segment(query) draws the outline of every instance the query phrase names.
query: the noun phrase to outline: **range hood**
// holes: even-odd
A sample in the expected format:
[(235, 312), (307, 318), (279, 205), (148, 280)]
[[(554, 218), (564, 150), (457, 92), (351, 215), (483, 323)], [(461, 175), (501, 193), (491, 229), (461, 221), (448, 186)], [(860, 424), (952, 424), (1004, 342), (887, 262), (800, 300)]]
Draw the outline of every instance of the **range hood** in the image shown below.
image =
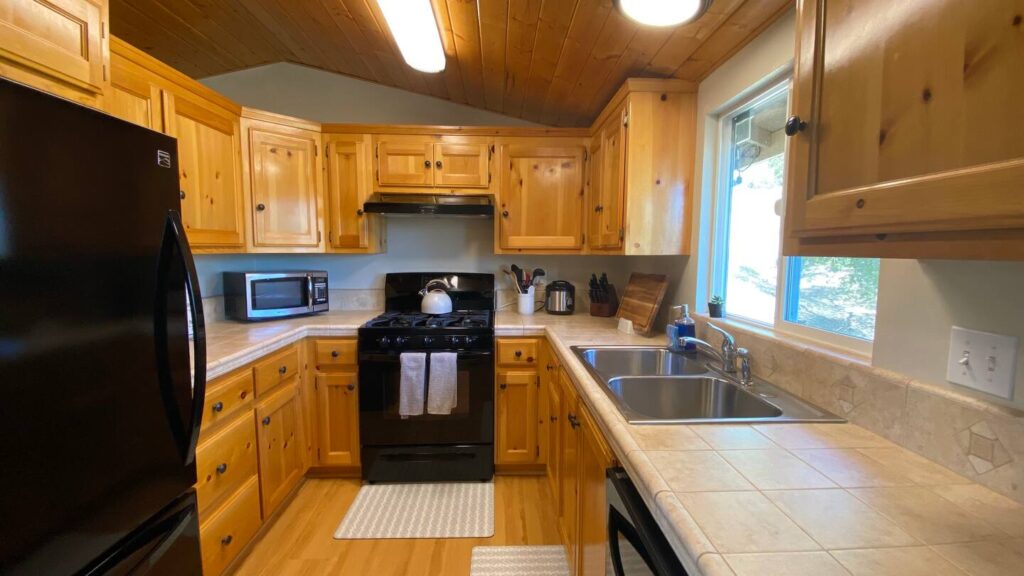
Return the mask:
[(492, 198), (488, 196), (468, 196), (417, 194), (400, 194), (376, 193), (364, 205), (363, 212), (391, 215), (405, 215), (489, 217), (493, 217), (494, 209)]

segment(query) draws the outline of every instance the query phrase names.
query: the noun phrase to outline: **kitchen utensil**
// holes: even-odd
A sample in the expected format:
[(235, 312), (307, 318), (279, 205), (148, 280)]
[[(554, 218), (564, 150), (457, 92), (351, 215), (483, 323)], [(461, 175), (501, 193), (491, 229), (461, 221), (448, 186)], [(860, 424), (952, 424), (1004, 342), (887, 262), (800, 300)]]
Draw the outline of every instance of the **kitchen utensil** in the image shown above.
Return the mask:
[(546, 308), (549, 314), (560, 315), (569, 315), (573, 313), (575, 308), (575, 288), (570, 282), (558, 280), (547, 285), (545, 297)]
[(532, 279), (531, 284), (535, 284), (539, 283), (538, 279), (545, 276), (545, 271), (541, 268), (535, 268), (532, 273)]
[(524, 279), (524, 275), (523, 271), (518, 265), (512, 264), (510, 268), (512, 273), (515, 275), (517, 283), (520, 288), (520, 293), (523, 293), (525, 289)]
[[(452, 312), (453, 307), (451, 298), (445, 289), (451, 287), (446, 280), (439, 279), (429, 281), (426, 285), (419, 293), (422, 297), (421, 302), (421, 312), (427, 314), (446, 314)], [(445, 288), (431, 287), (439, 284)]]
[(653, 328), (654, 319), (661, 304), (667, 288), (667, 279), (666, 275), (633, 273), (630, 277), (628, 284), (621, 300), (617, 314), (618, 318), (631, 320), (635, 333), (642, 335), (649, 335)]
[(521, 285), (520, 286), (516, 277), (509, 268), (503, 266), (502, 271), (506, 275), (510, 282), (514, 287), (517, 293), (522, 293)]

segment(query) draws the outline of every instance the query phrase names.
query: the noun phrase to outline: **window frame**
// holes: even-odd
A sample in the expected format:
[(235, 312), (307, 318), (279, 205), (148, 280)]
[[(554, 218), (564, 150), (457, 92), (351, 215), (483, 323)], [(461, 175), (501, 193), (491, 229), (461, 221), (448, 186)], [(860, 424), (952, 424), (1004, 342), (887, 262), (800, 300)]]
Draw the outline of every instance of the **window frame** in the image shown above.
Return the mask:
[[(707, 290), (709, 295), (721, 295), (728, 303), (727, 284), (729, 220), (731, 211), (731, 181), (734, 169), (734, 155), (732, 150), (733, 118), (782, 93), (787, 92), (787, 102), (791, 101), (793, 89), (792, 72), (774, 80), (717, 114), (718, 135), (715, 148), (714, 187), (710, 195), (712, 200), (709, 269)], [(795, 279), (797, 291), (799, 280), (793, 277), (795, 270), (790, 263), (795, 257), (783, 256), (784, 226), (780, 225), (774, 318), (770, 323), (728, 312), (727, 305), (724, 320), (740, 326), (773, 333), (778, 337), (791, 338), (840, 350), (841, 352), (870, 359), (874, 342), (812, 327), (786, 320), (787, 307), (790, 303), (789, 295)], [(783, 188), (780, 219), (784, 219), (789, 164), (785, 161), (783, 173)], [(783, 154), (789, 154), (789, 140), (785, 144)]]

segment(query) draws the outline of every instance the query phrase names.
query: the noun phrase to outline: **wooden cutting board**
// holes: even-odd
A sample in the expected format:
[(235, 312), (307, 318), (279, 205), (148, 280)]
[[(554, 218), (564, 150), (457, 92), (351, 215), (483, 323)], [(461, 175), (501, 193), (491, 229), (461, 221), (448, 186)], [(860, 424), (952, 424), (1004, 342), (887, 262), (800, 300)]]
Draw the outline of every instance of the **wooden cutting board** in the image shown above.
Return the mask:
[(632, 321), (635, 333), (646, 336), (652, 332), (654, 320), (667, 290), (668, 281), (666, 275), (634, 273), (630, 276), (628, 284), (620, 301), (617, 317)]

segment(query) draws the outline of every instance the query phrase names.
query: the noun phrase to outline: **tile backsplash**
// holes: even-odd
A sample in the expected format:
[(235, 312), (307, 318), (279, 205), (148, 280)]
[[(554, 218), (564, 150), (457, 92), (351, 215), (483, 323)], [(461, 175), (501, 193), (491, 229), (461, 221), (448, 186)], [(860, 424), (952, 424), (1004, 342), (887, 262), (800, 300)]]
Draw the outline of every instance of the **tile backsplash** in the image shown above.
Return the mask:
[[(752, 371), (755, 375), (951, 469), (973, 480), (1020, 502), (1024, 502), (1024, 412), (977, 399), (901, 374), (871, 366), (862, 361), (773, 337), (731, 324), (727, 327), (737, 338), (738, 343), (750, 351)], [(706, 327), (707, 318), (698, 316), (698, 335), (717, 343), (719, 338)]]

